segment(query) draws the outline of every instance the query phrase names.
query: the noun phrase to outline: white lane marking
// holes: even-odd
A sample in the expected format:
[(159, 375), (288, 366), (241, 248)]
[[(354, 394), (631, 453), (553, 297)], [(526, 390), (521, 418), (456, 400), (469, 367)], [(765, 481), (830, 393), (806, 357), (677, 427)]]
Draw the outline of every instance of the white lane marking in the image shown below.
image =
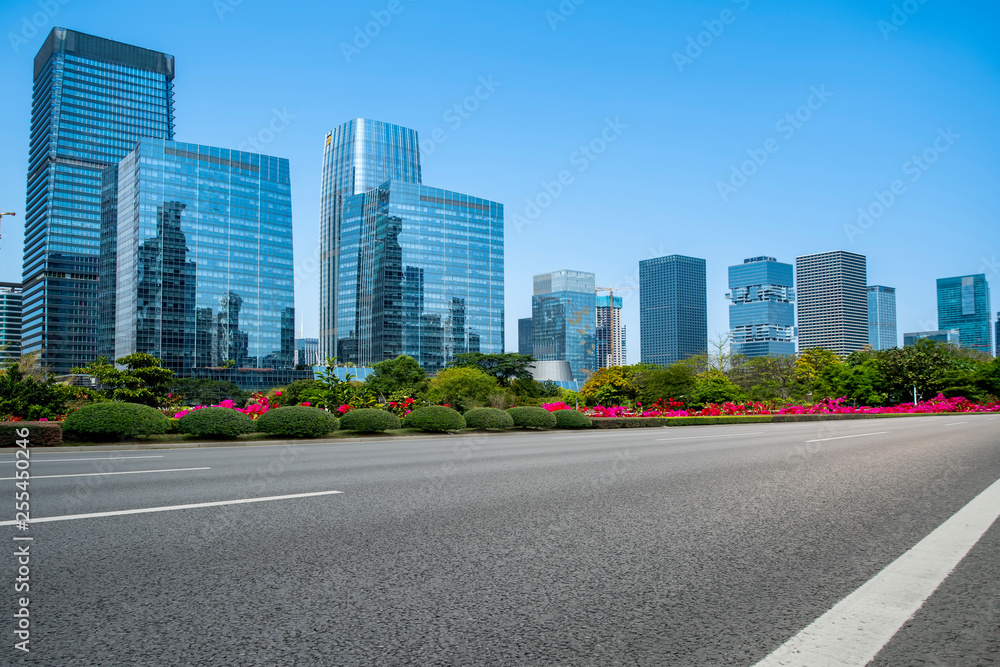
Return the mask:
[(1000, 515), (1000, 480), (998, 480), (895, 561), (760, 662), (754, 667), (803, 667), (864, 666), (876, 656), (905, 622), (913, 616), (961, 561)]
[(736, 433), (723, 434), (707, 436), (683, 436), (667, 438), (657, 438), (656, 441), (686, 440), (689, 439), (700, 439), (713, 438), (728, 437), (744, 435), (753, 435), (756, 433), (750, 432), (740, 432)]
[[(29, 524), (59, 521), (92, 518), (159, 512), (221, 506), (312, 497), (344, 493), (338, 490), (307, 493), (233, 500), (170, 506), (103, 512), (96, 513), (35, 518), (30, 519)], [(0, 526), (16, 525), (17, 521), (1, 521)]]
[[(85, 461), (108, 460), (146, 459), (153, 458), (164, 458), (163, 454), (154, 456), (115, 457), (93, 458), (81, 458), (59, 459), (33, 458), (29, 459), (32, 463), (45, 462), (68, 462)], [(17, 460), (5, 460), (0, 462), (1, 463), (15, 463)]]
[(949, 426), (953, 425), (956, 425), (968, 423), (969, 422), (963, 421), (959, 422), (956, 422), (944, 424)]
[[(112, 475), (135, 474), (157, 473), (168, 472), (208, 470), (212, 468), (206, 467), (195, 467), (197, 468), (164, 469), (137, 471), (127, 471), (105, 472), (74, 474), (48, 475), (32, 475), (29, 479), (63, 478), (70, 477), (93, 476)], [(17, 479), (16, 477), (10, 477), (6, 478), (0, 478), (0, 481), (7, 481)]]
[(873, 433), (869, 433), (850, 435), (834, 437), (818, 439), (804, 441), (808, 443), (819, 442), (841, 439), (859, 437), (869, 436), (873, 435), (886, 434), (890, 432), (877, 432)]

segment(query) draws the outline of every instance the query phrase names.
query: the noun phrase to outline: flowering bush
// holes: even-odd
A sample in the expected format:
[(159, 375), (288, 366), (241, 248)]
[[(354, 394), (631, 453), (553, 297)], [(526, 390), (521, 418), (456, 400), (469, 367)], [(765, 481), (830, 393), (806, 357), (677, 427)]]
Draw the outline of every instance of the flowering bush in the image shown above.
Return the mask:
[[(271, 409), (280, 407), (279, 403), (271, 401), (265, 394), (260, 392), (253, 394), (246, 407), (242, 408), (237, 408), (233, 400), (226, 399), (217, 404), (210, 406), (196, 406), (173, 413), (173, 418), (179, 419), (193, 411), (209, 407), (215, 407), (231, 409), (235, 410), (249, 416), (252, 420), (256, 420)], [(274, 392), (279, 397), (281, 392)]]
[(557, 402), (553, 403), (542, 404), (541, 407), (546, 410), (550, 412), (555, 412), (555, 411), (572, 409), (572, 407), (563, 402)]

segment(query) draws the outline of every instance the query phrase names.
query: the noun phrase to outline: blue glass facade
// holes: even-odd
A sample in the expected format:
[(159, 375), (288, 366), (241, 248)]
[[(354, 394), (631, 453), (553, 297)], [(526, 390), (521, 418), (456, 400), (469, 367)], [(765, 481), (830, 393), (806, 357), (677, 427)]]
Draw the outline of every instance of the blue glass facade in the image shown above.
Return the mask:
[(412, 357), (431, 373), (454, 361), (455, 355), (469, 352), (500, 353), (504, 352), (503, 205), (487, 200), (406, 181), (390, 180), (375, 189), (343, 199), (336, 263), (338, 270), (336, 312), (338, 362), (366, 366), (404, 354)]
[(918, 340), (927, 339), (941, 343), (945, 343), (957, 346), (960, 344), (960, 335), (958, 330), (953, 329), (945, 331), (931, 331), (904, 333), (904, 347), (914, 346)]
[(707, 307), (706, 262), (702, 259), (678, 255), (671, 255), (640, 261), (640, 355), (642, 363), (665, 365), (707, 352)]
[(597, 316), (596, 335), (596, 361), (598, 369), (625, 365), (627, 357), (626, 340), (626, 328), (621, 321), (621, 312), (623, 305), (623, 297), (613, 297), (609, 295), (596, 297), (596, 312)]
[(342, 327), (338, 317), (342, 310), (338, 305), (342, 289), (339, 282), (344, 272), (338, 263), (342, 255), (342, 217), (346, 198), (373, 190), (390, 180), (419, 184), (421, 180), (418, 136), (416, 131), (392, 124), (357, 118), (338, 127), (326, 135), (321, 184), (320, 225), (320, 324), (320, 358), (341, 357), (337, 344)]
[(568, 361), (574, 381), (583, 381), (597, 369), (596, 358), (596, 299), (594, 274), (568, 270), (562, 270), (534, 276), (534, 293), (532, 299), (533, 346), (535, 358), (539, 361)]
[(145, 138), (118, 166), (116, 313), (114, 351), (115, 358), (139, 351), (157, 356), (180, 377), (225, 377), (243, 385), (278, 386), (290, 380), (294, 359), (294, 306), (292, 236), (289, 166), (286, 159), (226, 149)]
[(753, 357), (795, 354), (793, 268), (791, 264), (781, 263), (772, 257), (756, 257), (744, 260), (743, 264), (730, 266), (728, 272), (729, 299), (730, 347), (732, 353)]
[(896, 307), (896, 292), (895, 288), (883, 286), (867, 286), (869, 345), (875, 350), (884, 350), (898, 347)]
[(20, 357), (22, 304), (22, 293), (21, 284), (15, 283), (0, 282), (0, 362), (16, 359)]
[(35, 58), (25, 222), (23, 278), (24, 288), (23, 351), (43, 351), (42, 359), (57, 374), (69, 373), (70, 368), (93, 360), (97, 356), (100, 232), (102, 217), (102, 190), (105, 169), (131, 153), (140, 137), (172, 138), (174, 133), (173, 100), (174, 61), (172, 56), (60, 28), (53, 29)]
[(524, 355), (533, 355), (533, 331), (532, 318), (520, 318), (518, 321), (518, 353)]
[(992, 311), (990, 290), (985, 274), (977, 274), (940, 279), (937, 280), (938, 325), (940, 330), (957, 329), (960, 333), (960, 347), (974, 349), (987, 354), (993, 355), (993, 330), (991, 318)]

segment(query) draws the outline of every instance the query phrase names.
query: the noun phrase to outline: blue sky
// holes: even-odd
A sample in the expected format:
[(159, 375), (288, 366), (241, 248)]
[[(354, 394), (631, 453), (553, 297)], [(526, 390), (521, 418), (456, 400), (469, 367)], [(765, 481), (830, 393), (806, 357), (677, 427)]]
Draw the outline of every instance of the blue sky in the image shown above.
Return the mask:
[[(506, 212), (506, 348), (517, 350), (516, 318), (530, 316), (531, 275), (562, 268), (593, 271), (600, 285), (635, 286), (641, 259), (676, 253), (707, 259), (710, 337), (728, 329), (726, 266), (763, 254), (792, 263), (797, 255), (841, 249), (868, 255), (869, 283), (897, 287), (899, 332), (936, 328), (935, 278), (983, 271), (1000, 291), (996, 156), (1000, 155), (1000, 9), (995, 2), (734, 0), (612, 3), (586, 0), (486, 3), (416, 0), (271, 3), (255, 0), (183, 0), (137, 3), (112, 0), (5, 1), (0, 8), (0, 72), (4, 92), (0, 112), (0, 207), (20, 214), (2, 219), (0, 280), (19, 280), (33, 57), (50, 28), (57, 25), (174, 54), (177, 140), (235, 148), (256, 136), (264, 152), (291, 159), (297, 275), (296, 306), (308, 336), (317, 335), (318, 275), (314, 267), (324, 133), (348, 119), (366, 117), (413, 127), (422, 134), (424, 183), (500, 201)], [(638, 291), (623, 291), (630, 363), (639, 358)], [(859, 207), (872, 215), (858, 224)]]

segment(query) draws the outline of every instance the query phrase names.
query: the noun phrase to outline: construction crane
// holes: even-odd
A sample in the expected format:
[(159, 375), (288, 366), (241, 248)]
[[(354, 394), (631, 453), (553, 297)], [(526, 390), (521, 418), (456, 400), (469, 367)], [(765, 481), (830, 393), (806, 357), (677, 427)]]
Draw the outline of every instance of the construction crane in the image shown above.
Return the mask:
[[(15, 216), (16, 216), (16, 213), (12, 212), (0, 212), (0, 222), (2, 222), (2, 217), (6, 215)], [(2, 239), (2, 234), (0, 234), (0, 239)]]
[(637, 287), (595, 287), (595, 294), (601, 292), (609, 292), (610, 316), (610, 326), (611, 330), (610, 341), (610, 359), (608, 359), (608, 367), (613, 366), (615, 361), (615, 319), (614, 294), (616, 290), (625, 290), (640, 289)]

